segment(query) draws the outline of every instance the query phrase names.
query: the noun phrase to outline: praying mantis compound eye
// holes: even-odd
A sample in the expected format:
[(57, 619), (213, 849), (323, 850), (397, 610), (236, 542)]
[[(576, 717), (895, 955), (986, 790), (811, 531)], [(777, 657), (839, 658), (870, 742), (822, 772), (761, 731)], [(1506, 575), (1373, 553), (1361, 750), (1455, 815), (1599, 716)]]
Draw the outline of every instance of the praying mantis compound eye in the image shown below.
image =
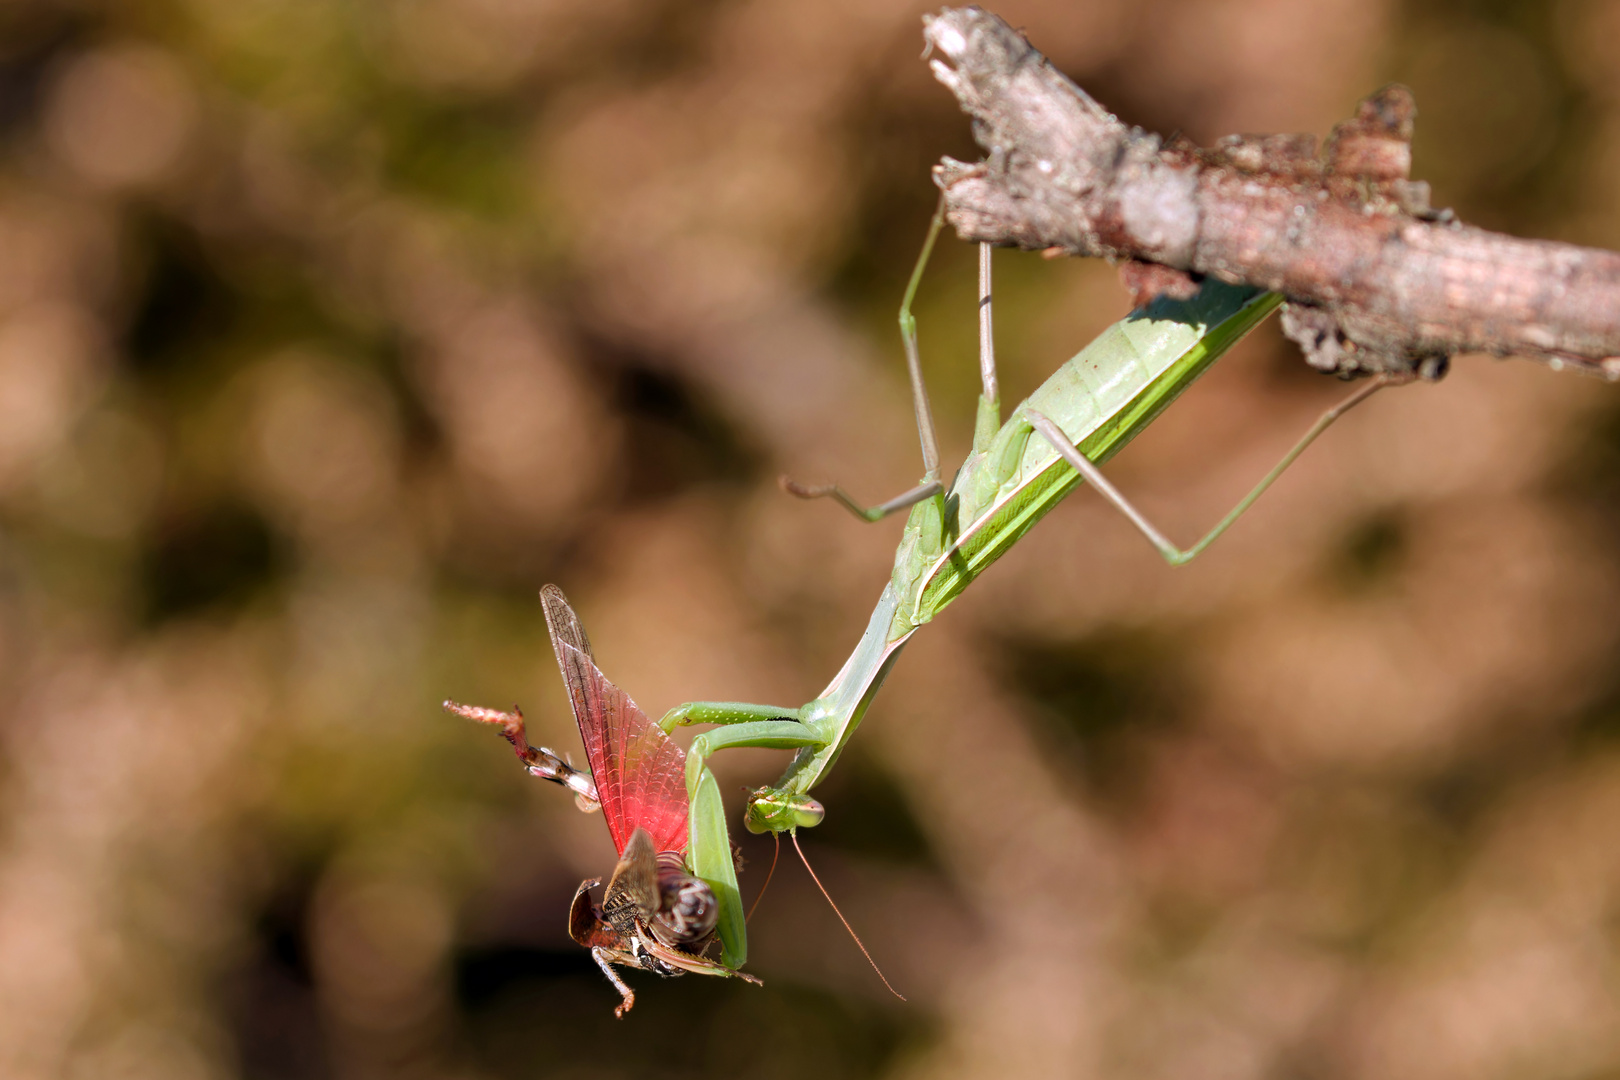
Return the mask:
[(744, 821), (746, 827), (753, 833), (776, 833), (817, 826), (825, 817), (824, 807), (817, 800), (805, 795), (794, 795), (768, 788), (754, 790), (748, 797)]

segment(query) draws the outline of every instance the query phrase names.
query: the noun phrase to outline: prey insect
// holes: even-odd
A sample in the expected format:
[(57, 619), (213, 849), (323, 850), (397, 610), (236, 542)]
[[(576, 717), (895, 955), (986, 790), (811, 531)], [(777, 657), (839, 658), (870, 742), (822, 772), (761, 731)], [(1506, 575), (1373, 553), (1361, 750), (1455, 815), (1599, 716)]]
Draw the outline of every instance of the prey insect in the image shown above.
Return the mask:
[(621, 1016), (634, 1006), (635, 997), (614, 966), (638, 967), (666, 977), (687, 973), (738, 977), (757, 984), (760, 980), (704, 956), (715, 938), (721, 905), (711, 885), (690, 871), (685, 860), (690, 846), (708, 843), (714, 830), (691, 830), (684, 751), (650, 720), (627, 694), (606, 678), (597, 666), (584, 628), (559, 588), (548, 584), (540, 593), (551, 640), (590, 765), (588, 777), (553, 751), (528, 745), (520, 710), (509, 713), (445, 702), (445, 709), (472, 719), (498, 724), (531, 773), (574, 790), (580, 809), (601, 809), (619, 857), (599, 905), (591, 897), (601, 879), (587, 879), (578, 888), (569, 911), (569, 935), (590, 950), (592, 957), (622, 996), (614, 1014)]

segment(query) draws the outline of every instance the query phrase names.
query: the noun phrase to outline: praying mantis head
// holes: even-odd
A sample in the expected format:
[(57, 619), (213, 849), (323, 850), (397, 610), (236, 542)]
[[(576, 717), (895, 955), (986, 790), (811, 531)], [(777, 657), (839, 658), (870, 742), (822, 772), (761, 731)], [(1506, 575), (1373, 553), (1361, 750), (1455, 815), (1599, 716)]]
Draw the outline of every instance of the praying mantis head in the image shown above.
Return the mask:
[(798, 795), (767, 787), (763, 787), (750, 793), (747, 800), (744, 822), (749, 831), (756, 834), (792, 831), (801, 827), (813, 827), (821, 823), (825, 815), (824, 807), (816, 800), (806, 795)]

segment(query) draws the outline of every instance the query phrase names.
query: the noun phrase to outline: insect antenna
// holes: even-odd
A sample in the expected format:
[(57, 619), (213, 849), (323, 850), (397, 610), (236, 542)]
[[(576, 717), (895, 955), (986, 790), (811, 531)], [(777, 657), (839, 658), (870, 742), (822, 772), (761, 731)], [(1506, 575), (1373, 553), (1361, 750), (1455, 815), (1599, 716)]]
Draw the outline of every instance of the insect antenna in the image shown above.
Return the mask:
[(859, 937), (844, 917), (809, 863), (799, 844), (795, 830), (790, 833), (794, 846), (811, 877), (844, 926), (885, 986), (895, 997), (902, 1001), (908, 1000), (891, 985)]
[(770, 884), (780, 853), (780, 833), (772, 833), (775, 843), (772, 862), (769, 868), (764, 882), (760, 890), (745, 916), (745, 926), (751, 919), (752, 915), (757, 908)]

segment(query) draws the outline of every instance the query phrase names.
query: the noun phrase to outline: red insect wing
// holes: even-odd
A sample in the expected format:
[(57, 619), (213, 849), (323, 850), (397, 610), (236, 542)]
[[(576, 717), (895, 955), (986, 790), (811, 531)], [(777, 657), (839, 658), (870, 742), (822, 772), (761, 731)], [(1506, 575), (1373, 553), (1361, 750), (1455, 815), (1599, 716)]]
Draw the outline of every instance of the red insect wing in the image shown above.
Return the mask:
[(688, 801), (685, 786), (685, 756), (682, 748), (651, 722), (627, 694), (606, 678), (586, 653), (565, 641), (553, 641), (597, 789), (599, 800), (617, 852), (621, 855), (636, 827), (645, 828), (653, 839), (655, 850), (685, 852), (688, 841)]

